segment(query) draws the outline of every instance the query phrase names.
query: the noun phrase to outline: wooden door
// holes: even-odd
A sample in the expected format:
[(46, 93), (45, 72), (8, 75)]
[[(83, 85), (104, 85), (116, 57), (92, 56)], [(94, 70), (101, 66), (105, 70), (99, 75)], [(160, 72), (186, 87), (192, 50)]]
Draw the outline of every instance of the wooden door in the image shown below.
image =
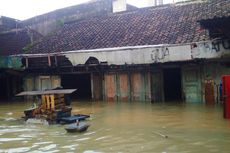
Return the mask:
[(214, 85), (214, 80), (211, 78), (207, 78), (206, 77), (204, 86), (205, 90), (205, 103), (211, 105), (215, 104), (215, 100)]
[(106, 74), (105, 77), (105, 99), (108, 101), (117, 101), (116, 88), (116, 74)]
[(197, 67), (193, 66), (195, 67), (185, 67), (182, 69), (183, 85), (183, 92), (182, 94), (186, 102), (202, 102), (201, 82), (201, 78), (200, 69), (197, 65)]
[(159, 72), (152, 72), (151, 75), (151, 102), (163, 102), (163, 90), (162, 86), (163, 88), (162, 79), (162, 74), (159, 70)]
[(91, 77), (92, 80), (91, 83), (92, 99), (95, 100), (102, 100), (102, 96), (103, 98), (102, 94), (103, 93), (102, 90), (103, 92), (102, 84), (102, 75), (100, 74), (92, 74)]
[(126, 101), (126, 102), (130, 100), (130, 91), (129, 82), (129, 78), (128, 74), (124, 74), (126, 73), (122, 74), (118, 74), (117, 76), (118, 82), (118, 88), (117, 86), (118, 94), (118, 100), (121, 101)]

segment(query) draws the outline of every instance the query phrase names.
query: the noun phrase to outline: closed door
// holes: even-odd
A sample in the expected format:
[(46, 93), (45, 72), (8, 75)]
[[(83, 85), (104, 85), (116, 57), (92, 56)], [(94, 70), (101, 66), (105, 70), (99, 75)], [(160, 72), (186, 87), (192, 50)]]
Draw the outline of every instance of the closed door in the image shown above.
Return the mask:
[(163, 100), (163, 95), (162, 90), (163, 92), (162, 86), (163, 88), (162, 83), (162, 73), (160, 72), (154, 72), (152, 73), (151, 74), (151, 102), (162, 102)]
[(51, 89), (51, 82), (49, 78), (42, 78), (41, 81), (41, 90), (44, 90)]
[(214, 85), (214, 80), (210, 78), (207, 78), (206, 77), (204, 86), (205, 90), (205, 103), (208, 104), (212, 105), (215, 104), (215, 100)]
[(117, 92), (116, 85), (116, 74), (106, 74), (105, 77), (105, 97), (107, 101), (117, 101), (117, 97), (116, 92)]
[(118, 83), (118, 89), (117, 89), (119, 94), (118, 96), (118, 100), (121, 101), (129, 101), (130, 99), (130, 94), (129, 79), (128, 74), (119, 74), (117, 75)]
[(224, 105), (224, 118), (230, 119), (230, 75), (226, 75), (222, 77), (223, 89), (222, 87), (223, 91)]
[(183, 97), (184, 97), (186, 102), (196, 102), (194, 103), (202, 102), (201, 82), (200, 68), (198, 67), (186, 67), (188, 68), (183, 68)]

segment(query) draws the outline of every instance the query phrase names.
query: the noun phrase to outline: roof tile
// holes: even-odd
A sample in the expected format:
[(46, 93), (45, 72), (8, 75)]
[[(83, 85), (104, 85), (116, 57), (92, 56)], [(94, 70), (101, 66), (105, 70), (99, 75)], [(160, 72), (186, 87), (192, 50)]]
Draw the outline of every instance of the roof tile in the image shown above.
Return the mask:
[(42, 41), (38, 42), (30, 51), (30, 53), (40, 53), (55, 52), (76, 50), (89, 49), (130, 46), (166, 44), (176, 44), (194, 42), (200, 41), (204, 39), (210, 39), (207, 30), (203, 30), (200, 25), (199, 20), (216, 18), (217, 17), (230, 16), (230, 1), (222, 0), (210, 0), (201, 2), (184, 4), (182, 5), (167, 5), (160, 7), (156, 7), (144, 8), (133, 11), (102, 16), (95, 18), (89, 18), (69, 24), (65, 24), (63, 28), (52, 35), (47, 37)]

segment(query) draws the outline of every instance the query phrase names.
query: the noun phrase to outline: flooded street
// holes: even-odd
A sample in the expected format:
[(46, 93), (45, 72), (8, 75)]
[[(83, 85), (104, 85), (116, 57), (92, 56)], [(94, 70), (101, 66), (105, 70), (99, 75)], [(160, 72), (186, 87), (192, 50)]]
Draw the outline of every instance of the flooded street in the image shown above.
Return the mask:
[(0, 103), (0, 152), (57, 152), (102, 153), (154, 153), (152, 152), (161, 153), (196, 153), (201, 152), (228, 153), (230, 149), (230, 121), (222, 118), (222, 106), (209, 107), (202, 104), (166, 104), (136, 103), (117, 103), (95, 102), (72, 102), (73, 109), (72, 113), (76, 114), (80, 113), (85, 114), (90, 114), (91, 118), (85, 121), (91, 125), (87, 132), (70, 134), (65, 132), (64, 125), (29, 125), (24, 123), (20, 117), (23, 116), (23, 110), (31, 106), (30, 102)]

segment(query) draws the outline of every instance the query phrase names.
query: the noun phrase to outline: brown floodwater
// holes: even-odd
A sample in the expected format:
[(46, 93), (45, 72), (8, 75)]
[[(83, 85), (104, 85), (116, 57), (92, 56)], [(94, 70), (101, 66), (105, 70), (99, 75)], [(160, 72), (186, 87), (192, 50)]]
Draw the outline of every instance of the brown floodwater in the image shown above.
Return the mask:
[(63, 125), (49, 125), (27, 124), (20, 118), (23, 114), (23, 110), (31, 106), (31, 102), (13, 102), (9, 103), (0, 103), (0, 152), (35, 152), (43, 152), (94, 153), (202, 153), (230, 153), (230, 120), (223, 119), (222, 106), (206, 106), (202, 104), (178, 104), (174, 103), (168, 104), (167, 103), (155, 104), (139, 102), (124, 103), (124, 102), (113, 103), (99, 102), (72, 102), (73, 114), (83, 113), (81, 114), (90, 114), (91, 118), (85, 121), (91, 125), (87, 131), (83, 133), (78, 133), (70, 134), (66, 132)]

